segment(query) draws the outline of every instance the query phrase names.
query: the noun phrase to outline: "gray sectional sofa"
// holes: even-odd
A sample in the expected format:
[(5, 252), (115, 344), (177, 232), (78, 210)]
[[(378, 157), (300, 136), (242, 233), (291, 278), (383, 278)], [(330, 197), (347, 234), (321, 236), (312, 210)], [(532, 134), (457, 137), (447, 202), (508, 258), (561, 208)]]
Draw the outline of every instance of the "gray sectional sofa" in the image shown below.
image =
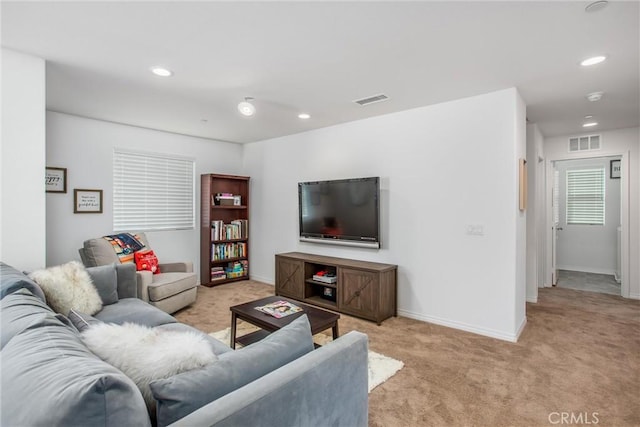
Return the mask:
[[(186, 325), (178, 323), (173, 317), (138, 298), (134, 265), (115, 265), (118, 300), (106, 306), (92, 318), (85, 315), (84, 325), (102, 321), (117, 324), (132, 322), (160, 329), (195, 331), (205, 337), (218, 360), (207, 366), (150, 383), (158, 408), (150, 416), (140, 391), (130, 378), (92, 353), (83, 343), (79, 329), (68, 317), (51, 311), (40, 287), (26, 276), (4, 263), (0, 263), (1, 299), (0, 303), (1, 389), (0, 424), (4, 426), (147, 426), (151, 425), (200, 426), (366, 426), (368, 421), (367, 371), (367, 336), (354, 331), (314, 351), (306, 316), (301, 317), (287, 327), (248, 347), (234, 351), (224, 344)], [(105, 280), (104, 267), (87, 269), (94, 282)]]

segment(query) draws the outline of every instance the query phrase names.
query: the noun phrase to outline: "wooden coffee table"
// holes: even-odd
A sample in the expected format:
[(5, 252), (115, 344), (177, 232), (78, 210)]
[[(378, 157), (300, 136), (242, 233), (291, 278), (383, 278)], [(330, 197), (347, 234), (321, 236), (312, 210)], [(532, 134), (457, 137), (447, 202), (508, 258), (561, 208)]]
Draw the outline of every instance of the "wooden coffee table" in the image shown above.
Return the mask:
[[(330, 328), (332, 329), (333, 340), (337, 339), (339, 335), (338, 324), (339, 314), (335, 313), (279, 296), (272, 296), (230, 307), (232, 315), (231, 322), (231, 335), (230, 344), (234, 350), (236, 343), (246, 346), (262, 339), (271, 333), (280, 329), (304, 314), (307, 314), (311, 327), (311, 333), (314, 335)], [(285, 300), (303, 309), (303, 311), (279, 319), (254, 308), (278, 301)], [(242, 320), (262, 329), (245, 335), (236, 338), (237, 319)]]

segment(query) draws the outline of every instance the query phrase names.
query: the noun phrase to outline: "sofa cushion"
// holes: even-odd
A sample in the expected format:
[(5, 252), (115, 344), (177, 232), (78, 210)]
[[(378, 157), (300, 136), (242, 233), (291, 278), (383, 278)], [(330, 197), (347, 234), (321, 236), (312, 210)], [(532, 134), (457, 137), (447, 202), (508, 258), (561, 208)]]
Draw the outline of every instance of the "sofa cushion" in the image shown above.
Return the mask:
[(97, 266), (115, 263), (120, 263), (120, 261), (110, 242), (101, 237), (87, 240), (83, 243), (84, 255), (84, 259), (88, 267), (89, 266)]
[(148, 384), (153, 380), (165, 378), (212, 363), (217, 359), (206, 339), (200, 334), (189, 330), (181, 331), (173, 331), (127, 323), (120, 325), (102, 323), (93, 325), (82, 332), (82, 338), (91, 351), (110, 364), (119, 369), (135, 382), (141, 392), (150, 411), (155, 414), (155, 403)]
[(103, 305), (109, 305), (118, 302), (116, 265), (114, 264), (109, 264), (107, 265), (87, 268), (86, 270), (89, 274), (93, 283), (97, 290)]
[(0, 350), (15, 336), (23, 331), (36, 325), (40, 325), (52, 322), (59, 322), (71, 328), (69, 320), (62, 315), (53, 313), (51, 309), (39, 298), (35, 296), (27, 289), (21, 289), (3, 298), (0, 304)]
[(170, 331), (190, 331), (199, 334), (208, 342), (214, 353), (219, 356), (224, 353), (231, 352), (233, 351), (229, 346), (218, 340), (209, 335), (202, 332), (197, 329), (185, 324), (181, 323), (171, 323), (158, 326), (155, 328)]
[(133, 382), (121, 372), (92, 354), (82, 342), (77, 332), (62, 323), (52, 312), (39, 321), (12, 338), (2, 350), (2, 361), (0, 368), (2, 395), (0, 402), (0, 424), (8, 426), (42, 426), (46, 425), (69, 426), (121, 426), (125, 425), (150, 426), (148, 413), (141, 394)]
[(303, 315), (286, 326), (268, 336), (259, 342), (238, 350), (221, 354), (216, 362), (205, 367), (173, 376), (167, 379), (153, 381), (150, 386), (157, 403), (157, 418), (158, 426), (166, 426), (207, 404), (251, 382), (313, 350), (314, 346), (307, 316)]
[(82, 332), (92, 326), (104, 323), (92, 316), (88, 315), (84, 313), (78, 312), (72, 309), (67, 316), (69, 320), (78, 331), (78, 332)]
[(87, 313), (92, 315), (99, 311), (102, 307), (102, 301), (95, 286), (92, 283), (90, 276), (81, 264), (75, 260), (66, 264), (32, 272), (29, 276), (41, 287), (45, 295), (47, 303), (52, 309), (58, 313), (65, 315), (72, 309)]
[(27, 289), (35, 296), (45, 302), (45, 297), (43, 291), (37, 284), (22, 273), (10, 266), (0, 261), (0, 299), (20, 289)]
[(174, 323), (177, 321), (172, 316), (164, 312), (137, 298), (125, 298), (119, 300), (117, 304), (108, 305), (103, 307), (101, 311), (95, 314), (95, 318), (108, 323), (122, 324), (128, 322), (149, 326), (155, 326), (170, 323)]
[(137, 277), (135, 266), (134, 264), (116, 264), (117, 286), (118, 299), (127, 298), (138, 298)]
[(171, 272), (166, 273), (154, 274), (152, 283), (148, 286), (149, 297), (150, 301), (156, 302), (178, 294), (186, 290), (193, 288), (197, 286), (197, 277), (195, 273)]

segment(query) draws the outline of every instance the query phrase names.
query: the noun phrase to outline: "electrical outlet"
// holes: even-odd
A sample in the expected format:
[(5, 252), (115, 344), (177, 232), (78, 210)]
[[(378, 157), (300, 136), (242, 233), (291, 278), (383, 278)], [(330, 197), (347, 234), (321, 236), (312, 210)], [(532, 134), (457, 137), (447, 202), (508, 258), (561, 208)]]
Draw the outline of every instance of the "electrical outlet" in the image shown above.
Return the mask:
[(466, 234), (468, 235), (483, 236), (484, 234), (484, 227), (485, 226), (476, 224), (477, 225), (467, 225), (466, 230)]

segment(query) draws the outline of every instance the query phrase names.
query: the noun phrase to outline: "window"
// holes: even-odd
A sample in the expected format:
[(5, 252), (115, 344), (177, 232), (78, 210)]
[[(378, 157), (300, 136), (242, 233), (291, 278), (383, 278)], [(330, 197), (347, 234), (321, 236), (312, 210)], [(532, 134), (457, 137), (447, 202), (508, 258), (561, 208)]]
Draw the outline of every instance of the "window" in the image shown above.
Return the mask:
[(567, 224), (579, 224), (604, 225), (605, 191), (605, 168), (592, 168), (590, 169), (567, 170), (567, 195), (566, 212)]
[(140, 231), (190, 229), (195, 228), (194, 185), (194, 160), (174, 156), (132, 152), (115, 149), (113, 160), (113, 211), (114, 231)]

